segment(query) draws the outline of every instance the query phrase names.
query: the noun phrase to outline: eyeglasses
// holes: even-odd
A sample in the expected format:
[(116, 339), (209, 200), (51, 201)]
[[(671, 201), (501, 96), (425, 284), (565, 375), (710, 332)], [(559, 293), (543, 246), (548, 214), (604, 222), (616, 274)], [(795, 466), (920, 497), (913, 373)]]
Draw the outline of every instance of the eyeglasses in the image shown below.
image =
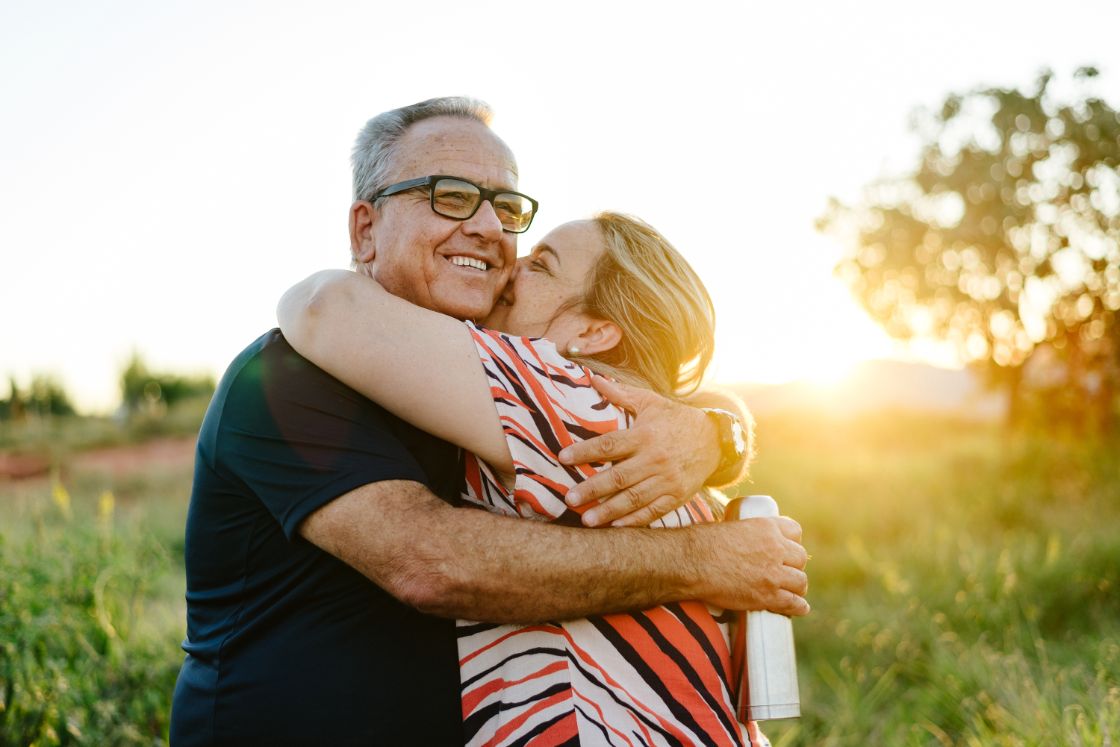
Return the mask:
[(434, 175), (409, 180), (388, 186), (373, 195), (371, 201), (419, 188), (426, 188), (429, 192), (431, 208), (436, 214), (464, 222), (474, 216), (483, 201), (490, 202), (504, 230), (513, 233), (522, 233), (528, 230), (538, 207), (536, 200), (518, 192), (485, 189), (467, 180), (447, 175)]

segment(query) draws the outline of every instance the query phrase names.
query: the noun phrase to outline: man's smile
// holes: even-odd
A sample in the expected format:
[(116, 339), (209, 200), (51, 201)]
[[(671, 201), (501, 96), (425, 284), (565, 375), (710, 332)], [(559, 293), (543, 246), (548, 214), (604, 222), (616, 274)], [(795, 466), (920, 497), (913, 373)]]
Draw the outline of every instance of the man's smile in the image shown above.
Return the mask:
[(483, 260), (463, 255), (453, 255), (446, 258), (455, 266), (468, 267), (478, 270), (485, 271), (489, 269), (489, 264)]

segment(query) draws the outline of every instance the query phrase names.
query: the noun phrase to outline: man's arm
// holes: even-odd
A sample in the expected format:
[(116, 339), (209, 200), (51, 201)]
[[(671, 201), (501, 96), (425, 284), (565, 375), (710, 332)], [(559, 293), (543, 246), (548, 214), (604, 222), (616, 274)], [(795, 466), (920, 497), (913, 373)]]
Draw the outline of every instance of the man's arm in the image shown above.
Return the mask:
[[(736, 483), (744, 479), (753, 449), (753, 420), (742, 401), (728, 393), (700, 392), (683, 404), (644, 389), (624, 386), (595, 376), (593, 384), (612, 403), (636, 415), (633, 426), (567, 447), (559, 455), (562, 462), (571, 465), (595, 462), (613, 462), (612, 466), (590, 477), (570, 490), (565, 499), (573, 507), (597, 501), (601, 504), (583, 513), (583, 522), (589, 526), (645, 526), (683, 504), (704, 486), (719, 487)], [(746, 448), (740, 460), (721, 465), (720, 433), (700, 407), (715, 407), (737, 413), (747, 438)]]
[(609, 529), (590, 531), (494, 515), (483, 511), (450, 507), (416, 482), (386, 481), (361, 486), (316, 510), (301, 524), (299, 532), (311, 542), (349, 564), (397, 598), (427, 613), (448, 617), (526, 623), (643, 608), (685, 599), (701, 599), (728, 609), (766, 609), (788, 615), (805, 615), (810, 609), (803, 597), (807, 584), (800, 526), (791, 519), (757, 519), (675, 529)]

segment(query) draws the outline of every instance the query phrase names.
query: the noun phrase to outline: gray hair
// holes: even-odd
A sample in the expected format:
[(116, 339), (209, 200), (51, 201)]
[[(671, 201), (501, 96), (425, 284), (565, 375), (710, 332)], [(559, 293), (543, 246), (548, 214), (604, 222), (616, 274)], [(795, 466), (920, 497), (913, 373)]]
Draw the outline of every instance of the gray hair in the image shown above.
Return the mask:
[(427, 100), (382, 113), (369, 120), (359, 133), (351, 155), (353, 179), (353, 201), (370, 200), (375, 193), (384, 187), (400, 140), (410, 126), (422, 120), (442, 116), (456, 117), (475, 120), (489, 127), (493, 114), (491, 108), (484, 102), (466, 97), (441, 97)]

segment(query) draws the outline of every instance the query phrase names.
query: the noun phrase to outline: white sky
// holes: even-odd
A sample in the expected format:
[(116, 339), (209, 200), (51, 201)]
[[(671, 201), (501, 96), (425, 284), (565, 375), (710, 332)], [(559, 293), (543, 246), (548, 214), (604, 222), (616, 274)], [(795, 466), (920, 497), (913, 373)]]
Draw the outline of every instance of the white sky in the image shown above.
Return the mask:
[(636, 213), (660, 229), (691, 259), (716, 299), (720, 334), (714, 381), (778, 381), (836, 373), (865, 358), (901, 355), (862, 314), (830, 272), (840, 248), (812, 228), (829, 195), (852, 199), (864, 183), (911, 160), (914, 146), (905, 124), (913, 107), (937, 105), (946, 93), (982, 84), (1027, 85), (1045, 65), (1065, 74), (1082, 64), (1098, 64), (1112, 90), (1120, 91), (1120, 2), (1096, 2), (781, 3), (524, 2), (58, 2), (3, 0), (0, 17), (0, 377), (54, 372), (84, 408), (107, 409), (116, 403), (119, 371), (134, 348), (157, 370), (220, 373), (240, 348), (274, 324), (274, 304), (287, 286), (318, 268), (348, 264), (349, 148), (360, 125), (377, 112), (433, 96), (465, 93), (486, 100), (498, 111), (494, 126), (519, 155), (522, 189), (542, 201), (541, 215), (520, 243), (523, 252), (551, 225), (607, 208)]

